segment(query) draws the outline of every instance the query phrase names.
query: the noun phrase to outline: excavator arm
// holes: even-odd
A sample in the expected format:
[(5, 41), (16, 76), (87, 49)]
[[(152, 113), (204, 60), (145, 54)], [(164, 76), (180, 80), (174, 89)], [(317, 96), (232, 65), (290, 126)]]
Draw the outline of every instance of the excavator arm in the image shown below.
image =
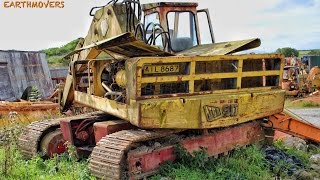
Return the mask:
[(299, 137), (303, 139), (313, 141), (319, 143), (320, 143), (320, 128), (313, 124), (305, 120), (293, 113), (289, 110), (287, 109), (283, 109), (285, 110), (281, 113), (275, 114), (269, 117), (267, 127), (270, 127), (276, 130)]
[[(71, 61), (69, 65), (69, 72), (66, 78), (66, 81), (64, 87), (63, 92), (60, 98), (60, 103), (61, 111), (63, 112), (67, 110), (72, 104), (74, 97), (73, 80), (74, 82), (72, 72), (74, 67), (74, 63), (79, 60), (84, 59), (94, 59), (101, 53), (96, 50), (97, 49), (91, 48), (84, 54), (76, 53), (71, 56), (66, 55), (68, 56), (64, 57), (67, 58), (71, 59)], [(82, 48), (85, 42), (85, 39), (81, 38), (83, 39), (80, 39), (76, 47), (76, 49)], [(81, 71), (81, 67), (77, 67), (79, 71)]]
[[(73, 67), (79, 72), (86, 70), (82, 64), (75, 66), (74, 67), (74, 63), (79, 60), (92, 59), (97, 58), (102, 51), (96, 49), (93, 45), (100, 41), (105, 40), (109, 38), (115, 37), (123, 33), (128, 31), (128, 27), (126, 23), (128, 19), (133, 19), (134, 22), (137, 22), (137, 18), (128, 15), (128, 13), (122, 13), (126, 11), (126, 6), (119, 4), (112, 4), (112, 3), (105, 6), (99, 7), (100, 9), (95, 12), (93, 16), (92, 11), (94, 8), (90, 11), (90, 15), (94, 17), (86, 37), (81, 39), (77, 45), (74, 52), (68, 55), (64, 58), (70, 59), (69, 72), (68, 76), (67, 76), (62, 95), (60, 95), (60, 105), (62, 111), (66, 111), (71, 105), (73, 101), (74, 97), (74, 91), (73, 86), (74, 80), (72, 75)], [(93, 46), (89, 48), (82, 48), (90, 46)], [(80, 52), (79, 49), (83, 49)], [(133, 26), (134, 24), (130, 25)]]
[[(74, 52), (73, 52), (65, 57), (71, 60), (69, 71), (62, 95), (60, 97), (61, 110), (66, 111), (72, 104), (74, 97), (74, 92), (73, 83), (77, 83), (73, 78), (72, 72), (84, 73), (87, 69), (85, 64), (76, 64), (76, 61), (81, 60), (85, 60), (96, 59), (101, 52), (105, 52), (126, 57), (159, 56), (171, 56), (173, 55), (170, 49), (166, 52), (156, 48), (148, 44), (147, 45), (149, 38), (143, 37), (146, 36), (147, 30), (142, 29), (142, 33), (137, 33), (137, 27), (145, 28), (141, 21), (141, 14), (126, 8), (129, 7), (135, 7), (140, 9), (141, 7), (139, 1), (125, 1), (122, 3), (115, 3), (118, 1), (113, 1), (105, 6), (103, 6), (93, 14), (91, 9), (90, 15), (94, 17), (86, 37), (79, 42)], [(225, 42), (208, 45), (198, 45), (177, 55), (191, 56), (206, 55), (225, 55), (257, 47), (260, 45), (260, 38), (246, 40)], [(166, 27), (167, 25), (167, 20), (163, 18), (161, 26)], [(167, 7), (161, 7), (159, 11), (166, 11)]]

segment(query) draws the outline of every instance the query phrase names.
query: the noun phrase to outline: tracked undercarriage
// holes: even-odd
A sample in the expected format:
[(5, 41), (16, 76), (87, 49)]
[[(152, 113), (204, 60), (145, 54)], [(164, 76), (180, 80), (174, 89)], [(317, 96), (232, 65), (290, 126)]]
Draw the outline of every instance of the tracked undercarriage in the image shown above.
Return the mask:
[[(136, 128), (125, 130), (121, 130), (107, 135), (98, 141), (95, 147), (91, 149), (90, 161), (89, 165), (92, 175), (104, 179), (142, 179), (156, 173), (160, 166), (167, 161), (175, 161), (174, 149), (177, 144), (181, 144), (190, 152), (197, 150), (205, 149), (209, 156), (215, 156), (226, 153), (236, 148), (264, 140), (264, 131), (261, 125), (261, 121), (255, 121), (237, 126), (219, 129), (210, 129), (205, 131), (193, 130), (168, 130), (164, 129), (144, 130)], [(65, 151), (64, 140), (58, 137), (62, 135), (59, 123), (62, 119), (49, 120), (32, 123), (27, 127), (27, 131), (19, 138), (19, 147), (22, 153), (27, 158), (37, 155), (40, 151), (40, 155), (46, 154), (50, 156), (61, 153)], [(90, 115), (74, 117), (72, 119), (77, 121), (89, 118), (94, 118), (99, 121), (107, 117), (101, 113), (99, 117), (90, 114)], [(44, 144), (46, 137), (51, 137), (51, 141)], [(57, 131), (61, 133), (56, 134)], [(82, 151), (78, 151), (80, 154)]]
[(21, 152), (25, 158), (29, 159), (38, 154), (45, 156), (53, 157), (54, 153), (60, 154), (65, 152), (66, 148), (65, 141), (62, 134), (60, 126), (60, 120), (83, 120), (88, 119), (98, 120), (105, 119), (110, 116), (100, 112), (95, 113), (91, 113), (70, 117), (55, 119), (51, 119), (40, 121), (34, 122), (28, 125), (19, 138), (18, 145)]
[[(173, 161), (175, 158), (174, 153), (174, 147), (179, 143), (185, 147), (188, 151), (192, 152), (203, 148), (207, 150), (209, 156), (213, 156), (225, 153), (235, 148), (261, 141), (265, 138), (261, 127), (257, 121), (252, 123), (244, 124), (240, 126), (227, 128), (222, 130), (210, 130), (207, 134), (203, 135), (202, 133), (195, 134), (185, 131), (178, 133), (176, 131), (164, 130), (125, 130), (112, 134), (106, 136), (99, 141), (91, 154), (89, 168), (94, 176), (104, 179), (142, 179), (154, 174), (160, 166), (162, 164), (167, 161)], [(221, 139), (219, 138), (224, 138), (224, 142), (220, 143)]]
[[(294, 119), (283, 113), (269, 117), (269, 121), (263, 120), (253, 121), (224, 128), (218, 128), (202, 130), (186, 130), (182, 129), (178, 130), (162, 129), (145, 130), (132, 126), (126, 126), (127, 122), (120, 120), (111, 120), (112, 118), (102, 113), (93, 113), (75, 117), (53, 120), (48, 120), (37, 122), (30, 124), (19, 140), (19, 147), (24, 157), (29, 158), (38, 154), (42, 155), (51, 156), (62, 153), (66, 150), (65, 141), (68, 137), (62, 138), (62, 132), (58, 122), (84, 122), (89, 119), (94, 120), (96, 133), (94, 134), (97, 143), (87, 146), (83, 144), (76, 146), (77, 152), (79, 157), (87, 157), (90, 153), (89, 160), (89, 168), (92, 174), (97, 177), (103, 179), (142, 179), (156, 173), (160, 166), (166, 162), (175, 160), (175, 149), (178, 144), (182, 146), (189, 152), (201, 150), (205, 150), (209, 157), (225, 154), (234, 149), (266, 140), (272, 139), (272, 132), (276, 129), (316, 142), (320, 142), (320, 129), (300, 120)], [(100, 134), (102, 126), (106, 130), (104, 136)], [(295, 129), (301, 127), (302, 131)], [(66, 125), (61, 123), (62, 127)]]
[[(94, 176), (104, 179), (142, 179), (155, 173), (162, 163), (175, 160), (174, 149), (178, 143), (190, 152), (205, 148), (209, 156), (217, 156), (238, 147), (265, 140), (264, 130), (276, 128), (320, 143), (320, 129), (283, 113), (284, 107), (285, 91), (280, 89), (284, 63), (284, 56), (277, 54), (264, 54), (230, 55), (237, 52), (260, 46), (260, 39), (252, 39), (219, 43), (215, 43), (208, 10), (197, 10), (197, 3), (152, 3), (141, 6), (139, 1), (124, 1), (120, 3), (114, 0), (107, 5), (93, 8), (90, 13), (94, 18), (87, 37), (79, 42), (76, 50), (67, 56), (71, 60), (70, 69), (63, 91), (60, 95), (60, 102), (62, 111), (66, 110), (75, 102), (103, 112), (106, 114), (91, 114), (34, 123), (29, 125), (19, 140), (19, 146), (25, 157), (29, 158), (38, 153), (49, 157), (66, 151), (65, 142), (75, 146), (79, 158), (90, 157), (89, 166), (91, 172)], [(209, 33), (200, 32), (199, 17), (204, 12)], [(145, 22), (141, 23), (142, 9)], [(273, 137), (268, 130), (267, 137)], [(94, 9), (98, 9), (94, 14)]]
[(27, 158), (31, 158), (36, 155), (38, 154), (39, 150), (38, 151), (39, 142), (45, 131), (49, 131), (50, 133), (50, 129), (59, 127), (59, 123), (60, 123), (59, 119), (55, 119), (57, 120), (49, 120), (37, 122), (31, 123), (33, 124), (28, 125), (26, 129), (20, 137), (18, 143), (19, 148), (22, 154)]

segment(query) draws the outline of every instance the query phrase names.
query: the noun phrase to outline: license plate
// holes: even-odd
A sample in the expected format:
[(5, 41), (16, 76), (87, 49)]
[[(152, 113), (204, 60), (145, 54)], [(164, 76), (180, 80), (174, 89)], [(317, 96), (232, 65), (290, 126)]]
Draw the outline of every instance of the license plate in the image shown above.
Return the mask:
[(171, 73), (175, 73), (180, 72), (180, 66), (175, 64), (173, 65), (148, 65), (144, 66), (143, 70), (143, 74), (160, 74)]

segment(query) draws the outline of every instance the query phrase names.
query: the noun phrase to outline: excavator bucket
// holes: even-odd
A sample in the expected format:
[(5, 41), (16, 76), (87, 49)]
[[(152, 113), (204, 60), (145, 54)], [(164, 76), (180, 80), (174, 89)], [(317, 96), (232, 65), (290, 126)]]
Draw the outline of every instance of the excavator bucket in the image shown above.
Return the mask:
[(207, 44), (196, 46), (190, 49), (180, 52), (179, 55), (192, 56), (203, 56), (222, 55), (226, 55), (231, 54), (242, 51), (247, 50), (258, 47), (260, 46), (261, 42), (259, 38), (255, 38), (255, 39), (242, 40), (236, 41), (224, 42), (211, 44)]

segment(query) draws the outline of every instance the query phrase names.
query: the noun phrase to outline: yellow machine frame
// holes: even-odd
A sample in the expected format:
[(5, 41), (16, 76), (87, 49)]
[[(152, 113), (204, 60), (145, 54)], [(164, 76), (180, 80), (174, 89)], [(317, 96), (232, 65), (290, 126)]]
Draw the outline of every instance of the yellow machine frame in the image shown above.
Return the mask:
[[(192, 57), (182, 56), (160, 57), (149, 57), (133, 58), (127, 59), (125, 63), (126, 103), (118, 102), (102, 97), (101, 88), (98, 81), (94, 81), (90, 84), (86, 92), (75, 91), (75, 101), (80, 103), (105, 112), (126, 120), (135, 125), (142, 128), (167, 128), (190, 129), (201, 129), (223, 127), (269, 116), (283, 111), (285, 91), (280, 88), (284, 62), (284, 58), (282, 55), (272, 54), (260, 55), (234, 55), (212, 56), (196, 56)], [(178, 82), (180, 81), (188, 81), (189, 87), (188, 93), (163, 94), (143, 96), (141, 93), (142, 84), (150, 83), (154, 84), (161, 83)], [(184, 75), (173, 75), (167, 74), (159, 76), (144, 77), (143, 72), (143, 66), (148, 65), (166, 64), (170, 63), (190, 63), (189, 73)], [(234, 60), (238, 61), (238, 67), (237, 72), (223, 73), (195, 74), (197, 62), (228, 61)], [(236, 78), (236, 88), (232, 89), (196, 92), (194, 85), (195, 81), (200, 80), (225, 79), (223, 78)], [(258, 60), (263, 62), (276, 59), (280, 61), (280, 65), (277, 69), (271, 70), (267, 70), (263, 67), (261, 71), (243, 71), (243, 63), (245, 60), (252, 61)], [(92, 79), (96, 80), (100, 73), (104, 63), (110, 63), (110, 59), (106, 60), (94, 60), (88, 63), (90, 69), (93, 74)], [(242, 81), (245, 77), (262, 77), (263, 82), (261, 87), (257, 87), (247, 88), (241, 87)], [(267, 86), (265, 78), (269, 76), (277, 76), (279, 80), (277, 86)]]

